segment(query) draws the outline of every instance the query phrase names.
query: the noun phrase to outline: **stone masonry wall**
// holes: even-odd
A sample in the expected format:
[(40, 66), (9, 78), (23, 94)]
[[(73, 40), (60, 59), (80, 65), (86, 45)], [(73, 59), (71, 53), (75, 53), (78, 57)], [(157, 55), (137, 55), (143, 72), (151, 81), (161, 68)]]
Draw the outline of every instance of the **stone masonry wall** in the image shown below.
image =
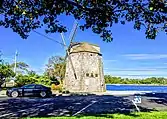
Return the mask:
[[(78, 52), (80, 53), (74, 53), (70, 54), (71, 59), (72, 63), (71, 65), (71, 63), (68, 56), (67, 60), (66, 71), (64, 86), (66, 89), (72, 92), (102, 92), (105, 90), (104, 77), (103, 70), (102, 57), (100, 56), (96, 53), (82, 52)], [(72, 65), (73, 64), (76, 74), (77, 78), (76, 80), (74, 76), (74, 72), (72, 69)]]

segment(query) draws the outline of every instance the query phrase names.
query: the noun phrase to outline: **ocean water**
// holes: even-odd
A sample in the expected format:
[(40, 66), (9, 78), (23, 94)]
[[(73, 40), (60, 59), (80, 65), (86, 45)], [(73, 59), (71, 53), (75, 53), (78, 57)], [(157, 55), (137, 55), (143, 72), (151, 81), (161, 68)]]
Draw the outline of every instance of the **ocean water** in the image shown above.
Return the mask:
[(111, 84), (107, 84), (106, 86), (106, 90), (109, 91), (147, 91), (156, 92), (163, 93), (167, 93), (167, 86), (160, 86), (156, 85), (158, 86), (154, 85), (121, 85), (115, 84), (117, 85)]

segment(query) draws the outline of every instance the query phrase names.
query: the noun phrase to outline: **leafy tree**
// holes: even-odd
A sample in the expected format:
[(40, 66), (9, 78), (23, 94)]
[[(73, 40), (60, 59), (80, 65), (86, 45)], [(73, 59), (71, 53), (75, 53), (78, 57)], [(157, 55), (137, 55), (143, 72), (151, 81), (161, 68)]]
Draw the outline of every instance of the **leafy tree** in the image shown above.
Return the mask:
[[(17, 62), (16, 65), (17, 70), (18, 68), (17, 72), (22, 72), (20, 73), (27, 72), (28, 72), (29, 65), (23, 62)], [(12, 63), (11, 66), (13, 69), (15, 67), (15, 63)]]
[(20, 86), (19, 87), (24, 85), (36, 83), (37, 81), (36, 77), (31, 76), (27, 75), (20, 74), (16, 76), (16, 81), (15, 79), (16, 86)]
[(68, 15), (66, 16), (72, 15), (75, 19), (80, 21), (82, 20), (84, 21), (80, 26), (80, 30), (91, 29), (95, 33), (100, 35), (103, 39), (103, 40), (108, 42), (112, 40), (112, 32), (108, 28), (113, 26), (113, 24), (119, 23), (124, 24), (128, 22), (133, 22), (134, 26), (134, 29), (140, 30), (143, 26), (145, 29), (146, 38), (154, 39), (159, 31), (167, 31), (167, 4), (166, 0), (0, 0), (0, 15), (2, 16), (0, 20), (0, 26), (4, 26), (5, 28), (9, 28), (13, 29), (13, 31), (18, 33), (22, 38), (27, 38), (30, 31), (39, 28), (44, 25), (46, 25), (45, 29), (46, 33), (63, 32), (67, 32), (66, 27), (59, 22), (58, 16), (63, 15)]
[(24, 85), (36, 83), (34, 84), (40, 84), (48, 86), (50, 86), (51, 82), (51, 81), (48, 76), (44, 75), (41, 75), (41, 76), (35, 73), (37, 72), (33, 71), (29, 71), (28, 74), (22, 75), (24, 74), (19, 74), (16, 76), (16, 80), (15, 81), (17, 85), (18, 87), (19, 85), (19, 87)]
[(44, 85), (49, 86), (51, 85), (51, 81), (49, 77), (45, 75), (41, 75), (43, 76), (38, 76), (37, 81), (36, 83)]
[(31, 76), (37, 76), (36, 72), (32, 70), (30, 71), (28, 71), (28, 75)]
[(49, 58), (48, 63), (46, 66), (47, 66), (46, 70), (46, 74), (53, 80), (53, 79), (57, 80), (54, 78), (59, 77), (62, 81), (64, 79), (65, 75), (65, 62), (64, 58), (57, 56), (51, 56), (53, 57)]
[(15, 76), (15, 74), (8, 63), (6, 63), (2, 60), (1, 59), (0, 66), (0, 88), (3, 83), (4, 83), (5, 79), (10, 78)]

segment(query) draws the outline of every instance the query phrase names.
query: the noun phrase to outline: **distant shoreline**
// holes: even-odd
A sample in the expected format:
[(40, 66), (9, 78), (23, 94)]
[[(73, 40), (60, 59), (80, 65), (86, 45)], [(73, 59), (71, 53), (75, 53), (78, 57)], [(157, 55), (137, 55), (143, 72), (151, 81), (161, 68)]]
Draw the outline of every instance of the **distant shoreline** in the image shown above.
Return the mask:
[(108, 85), (131, 85), (144, 86), (167, 86), (167, 84), (105, 84)]

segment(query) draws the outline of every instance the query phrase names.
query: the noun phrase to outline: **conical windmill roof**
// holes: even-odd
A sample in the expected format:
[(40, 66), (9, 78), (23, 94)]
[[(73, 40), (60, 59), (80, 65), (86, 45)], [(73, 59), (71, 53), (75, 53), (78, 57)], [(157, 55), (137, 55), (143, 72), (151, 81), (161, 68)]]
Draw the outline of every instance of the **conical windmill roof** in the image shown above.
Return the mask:
[(72, 46), (70, 54), (71, 53), (72, 53), (76, 52), (74, 53), (79, 52), (87, 52), (98, 53), (99, 55), (100, 51), (100, 50), (98, 46), (93, 44), (85, 43), (87, 42), (83, 42), (81, 43), (80, 43), (76, 45)]

